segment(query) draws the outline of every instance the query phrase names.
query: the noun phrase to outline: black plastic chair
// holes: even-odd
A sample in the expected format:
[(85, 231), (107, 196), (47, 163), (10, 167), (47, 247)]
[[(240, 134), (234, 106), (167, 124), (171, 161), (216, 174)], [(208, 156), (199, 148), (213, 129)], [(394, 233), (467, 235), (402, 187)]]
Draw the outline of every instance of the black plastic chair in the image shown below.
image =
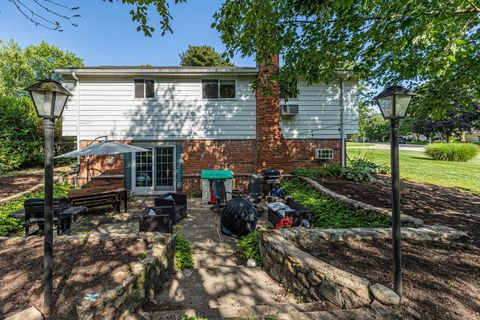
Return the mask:
[(227, 202), (227, 192), (225, 186), (224, 180), (220, 179), (214, 179), (212, 182), (212, 188), (215, 200), (215, 203), (213, 207), (214, 211), (220, 213), (220, 210), (224, 207)]

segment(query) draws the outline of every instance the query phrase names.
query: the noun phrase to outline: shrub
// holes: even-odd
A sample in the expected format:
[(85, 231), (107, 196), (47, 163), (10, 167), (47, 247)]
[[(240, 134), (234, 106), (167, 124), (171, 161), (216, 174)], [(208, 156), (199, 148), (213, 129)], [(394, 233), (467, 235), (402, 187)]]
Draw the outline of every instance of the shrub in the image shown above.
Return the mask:
[(255, 260), (258, 266), (261, 266), (263, 263), (262, 258), (260, 252), (260, 237), (259, 232), (255, 230), (255, 231), (251, 232), (247, 235), (243, 237), (238, 241), (237, 246), (240, 251), (240, 255), (243, 259), (247, 260), (251, 258)]
[(192, 269), (194, 266), (193, 253), (190, 242), (181, 234), (177, 234), (175, 244), (175, 267), (177, 270), (186, 269)]
[(367, 182), (372, 180), (373, 178), (372, 174), (379, 173), (386, 174), (390, 172), (390, 168), (386, 165), (380, 165), (374, 162), (371, 157), (369, 153), (361, 153), (353, 159), (350, 159), (348, 164), (342, 171), (342, 175), (345, 179), (353, 181), (362, 182)]
[(296, 176), (302, 176), (314, 179), (326, 177), (340, 177), (342, 174), (342, 167), (339, 165), (330, 165), (326, 164), (318, 168), (297, 168), (293, 170), (292, 169), (292, 174)]
[[(22, 209), (26, 199), (39, 198), (43, 198), (44, 194), (43, 190), (31, 193), (21, 197), (13, 201), (7, 203), (0, 206), (0, 236), (7, 236), (12, 233), (20, 229), (22, 226), (21, 222), (9, 216), (14, 212)], [(54, 197), (67, 197), (67, 191), (72, 189), (75, 187), (67, 182), (55, 184), (54, 189)]]
[(436, 160), (451, 161), (464, 162), (475, 158), (479, 151), (479, 149), (476, 145), (467, 143), (435, 143), (427, 146), (426, 153), (428, 155), (433, 159)]
[(387, 227), (391, 225), (389, 217), (370, 216), (361, 210), (357, 210), (351, 209), (342, 203), (322, 195), (309, 186), (306, 182), (298, 178), (294, 178), (282, 183), (282, 187), (288, 194), (308, 208), (313, 211), (313, 224), (314, 228), (345, 228), (368, 227)]

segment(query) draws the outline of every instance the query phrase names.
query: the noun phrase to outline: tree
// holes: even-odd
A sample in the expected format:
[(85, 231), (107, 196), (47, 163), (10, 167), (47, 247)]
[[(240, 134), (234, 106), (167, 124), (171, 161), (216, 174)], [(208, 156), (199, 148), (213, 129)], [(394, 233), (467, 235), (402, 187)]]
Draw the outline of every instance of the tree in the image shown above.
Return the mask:
[(0, 95), (15, 96), (22, 96), (26, 94), (24, 89), (37, 80), (50, 78), (61, 82), (61, 76), (53, 72), (56, 68), (75, 67), (83, 67), (83, 59), (70, 52), (62, 50), (57, 46), (42, 42), (38, 45), (31, 45), (23, 49), (13, 41), (6, 43), (0, 41)]
[(413, 125), (414, 131), (417, 133), (422, 134), (431, 139), (438, 135), (442, 136), (447, 142), (451, 136), (458, 137), (459, 139), (464, 132), (470, 133), (474, 130), (480, 130), (480, 104), (472, 104), (472, 110), (465, 110), (461, 109), (455, 110), (449, 110), (444, 118), (438, 119), (433, 119), (429, 117), (420, 118), (416, 119)]
[(180, 61), (181, 66), (196, 66), (211, 67), (234, 66), (228, 59), (224, 59), (213, 47), (206, 45), (198, 46), (194, 46), (190, 45), (188, 49), (184, 52), (180, 54), (181, 62)]
[[(446, 88), (454, 84), (468, 91), (469, 99), (479, 100), (480, 94), (480, 66), (479, 62), (480, 27), (480, 8), (472, 2), (463, 0), (359, 1), (329, 0), (325, 1), (305, 0), (226, 0), (215, 16), (214, 27), (218, 30), (230, 56), (239, 53), (244, 56), (256, 56), (258, 62), (268, 62), (274, 54), (280, 54), (284, 59), (284, 65), (277, 77), (280, 81), (291, 81), (299, 76), (310, 82), (330, 82), (336, 80), (338, 68), (350, 69), (373, 88), (402, 83), (414, 86), (430, 82)], [(450, 105), (438, 105), (437, 110), (448, 109)], [(429, 98), (419, 95), (418, 100)], [(444, 97), (449, 95), (446, 90)]]

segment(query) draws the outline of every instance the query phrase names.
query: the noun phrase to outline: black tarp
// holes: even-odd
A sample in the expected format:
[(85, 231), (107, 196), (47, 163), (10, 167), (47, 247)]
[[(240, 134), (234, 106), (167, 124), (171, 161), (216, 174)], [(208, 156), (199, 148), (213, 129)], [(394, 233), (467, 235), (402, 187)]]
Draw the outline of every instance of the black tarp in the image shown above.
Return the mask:
[(244, 198), (233, 198), (232, 200), (228, 201), (223, 209), (220, 224), (222, 232), (227, 235), (232, 237), (239, 238), (255, 230), (257, 221), (257, 211), (251, 202)]

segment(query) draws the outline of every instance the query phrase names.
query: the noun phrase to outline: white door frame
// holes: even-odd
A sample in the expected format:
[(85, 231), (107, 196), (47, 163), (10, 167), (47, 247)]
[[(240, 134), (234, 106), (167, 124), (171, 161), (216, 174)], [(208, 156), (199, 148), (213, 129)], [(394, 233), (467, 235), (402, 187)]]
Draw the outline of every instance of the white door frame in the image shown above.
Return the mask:
[[(140, 195), (156, 195), (165, 193), (170, 192), (174, 192), (176, 189), (176, 164), (178, 160), (176, 157), (176, 144), (165, 143), (167, 144), (153, 144), (150, 146), (141, 146), (147, 149), (152, 149), (152, 185), (149, 187), (136, 187), (136, 153), (132, 153), (132, 168), (131, 172), (132, 184), (132, 193)], [(156, 184), (156, 180), (157, 172), (156, 168), (157, 164), (156, 161), (156, 157), (157, 153), (156, 148), (162, 148), (164, 147), (169, 147), (173, 148), (173, 157), (174, 161), (172, 175), (173, 173), (173, 185), (171, 190), (155, 190)]]

